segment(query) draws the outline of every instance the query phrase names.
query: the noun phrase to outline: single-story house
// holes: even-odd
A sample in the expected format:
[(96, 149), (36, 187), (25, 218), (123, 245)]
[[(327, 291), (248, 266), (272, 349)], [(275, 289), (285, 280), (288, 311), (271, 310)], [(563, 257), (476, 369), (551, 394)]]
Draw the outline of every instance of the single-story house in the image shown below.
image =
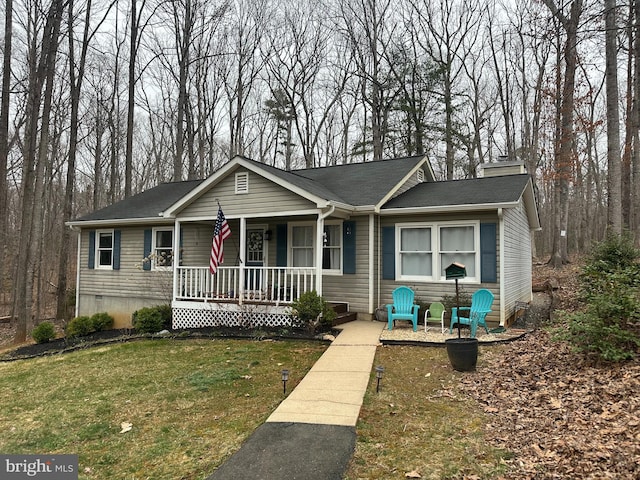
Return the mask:
[[(105, 310), (115, 317), (117, 327), (131, 326), (131, 314), (141, 307), (165, 303), (172, 304), (174, 329), (222, 325), (277, 325), (288, 322), (287, 306), (304, 291), (315, 290), (330, 302), (343, 303), (360, 318), (371, 319), (378, 307), (390, 302), (393, 289), (403, 284), (411, 287), (423, 302), (439, 301), (456, 290), (454, 282), (445, 278), (445, 268), (455, 261), (466, 265), (467, 277), (459, 282), (467, 294), (484, 287), (496, 295), (489, 321), (504, 326), (515, 313), (516, 304), (532, 300), (531, 257), (532, 232), (541, 229), (531, 179), (520, 164), (505, 161), (486, 165), (482, 178), (437, 182), (427, 157), (417, 156), (292, 171), (287, 171), (238, 156), (204, 180), (165, 183), (68, 223), (78, 234), (76, 315), (88, 315)], [(223, 211), (232, 234), (223, 242), (224, 260), (213, 275), (208, 271), (213, 231), (219, 209)]]

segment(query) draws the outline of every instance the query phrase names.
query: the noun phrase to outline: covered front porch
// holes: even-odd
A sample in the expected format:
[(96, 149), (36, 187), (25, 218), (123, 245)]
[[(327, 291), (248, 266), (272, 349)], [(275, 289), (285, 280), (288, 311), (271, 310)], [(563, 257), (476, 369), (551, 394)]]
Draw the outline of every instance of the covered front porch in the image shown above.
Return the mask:
[(227, 221), (233, 235), (224, 242), (224, 263), (220, 264), (213, 275), (208, 267), (215, 218), (179, 219), (175, 223), (173, 236), (177, 239), (172, 257), (181, 259), (173, 269), (173, 294), (174, 328), (187, 328), (215, 326), (291, 326), (290, 305), (306, 292), (314, 291), (323, 296), (324, 277), (328, 274), (334, 276), (343, 269), (342, 252), (344, 247), (343, 222), (339, 217), (329, 217), (335, 210), (317, 210), (313, 216), (307, 210), (297, 215), (248, 216), (227, 215)]

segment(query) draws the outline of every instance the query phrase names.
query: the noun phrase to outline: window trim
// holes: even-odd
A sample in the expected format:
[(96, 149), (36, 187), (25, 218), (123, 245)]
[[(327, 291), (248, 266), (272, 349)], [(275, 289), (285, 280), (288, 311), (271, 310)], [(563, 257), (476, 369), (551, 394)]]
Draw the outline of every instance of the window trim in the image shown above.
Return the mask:
[[(102, 229), (96, 230), (95, 237), (95, 243), (94, 248), (95, 254), (94, 269), (107, 270), (113, 270), (115, 250), (115, 229)], [(100, 240), (101, 234), (107, 234), (107, 233), (111, 235), (111, 263), (108, 265), (102, 265), (100, 262), (100, 252), (103, 250), (110, 250), (105, 248), (100, 248)]]
[[(315, 268), (316, 237), (316, 233), (315, 222), (288, 222), (287, 247), (287, 265), (293, 268)], [(293, 266), (293, 252), (294, 248), (293, 241), (293, 231), (294, 227), (307, 227), (312, 226), (312, 243), (311, 247), (313, 252), (313, 258), (312, 265), (307, 267), (297, 267)]]
[(162, 231), (170, 231), (172, 240), (171, 251), (172, 255), (173, 255), (175, 240), (174, 236), (175, 232), (173, 227), (153, 227), (152, 230), (151, 255), (152, 256), (151, 263), (151, 270), (160, 271), (169, 271), (173, 270), (174, 259), (172, 257), (172, 265), (166, 266), (158, 265), (156, 261), (157, 237), (157, 232)]
[[(442, 274), (441, 257), (442, 253), (451, 253), (449, 252), (442, 252), (440, 244), (440, 232), (442, 228), (461, 227), (473, 227), (473, 235), (474, 251), (465, 253), (474, 253), (475, 273), (474, 277), (469, 276), (459, 280), (464, 283), (480, 283), (481, 274), (480, 253), (480, 220), (472, 220), (470, 221), (456, 221), (399, 223), (395, 225), (395, 278), (399, 281), (428, 282), (443, 282), (447, 280)], [(402, 275), (401, 240), (401, 230), (405, 228), (430, 228), (431, 232), (432, 276), (406, 275)]]
[[(339, 269), (322, 269), (324, 275), (343, 275), (344, 251), (344, 243), (343, 239), (344, 233), (344, 228), (343, 221), (339, 220), (324, 221), (324, 226), (338, 226), (339, 233), (338, 235), (339, 241), (339, 245), (336, 247), (330, 247), (339, 250)], [(323, 259), (324, 257), (324, 245), (322, 246), (323, 252)]]
[[(299, 267), (293, 267), (293, 227), (310, 226), (312, 227), (312, 234), (313, 240), (312, 244), (313, 252), (313, 266), (299, 268), (316, 268), (315, 262), (317, 258), (317, 222), (309, 221), (303, 221), (299, 222), (288, 222), (287, 227), (288, 231), (287, 242), (287, 265), (297, 269)], [(343, 273), (344, 252), (343, 231), (344, 226), (342, 220), (326, 220), (323, 225), (339, 225), (339, 253), (340, 269), (322, 269), (323, 275), (342, 275)]]

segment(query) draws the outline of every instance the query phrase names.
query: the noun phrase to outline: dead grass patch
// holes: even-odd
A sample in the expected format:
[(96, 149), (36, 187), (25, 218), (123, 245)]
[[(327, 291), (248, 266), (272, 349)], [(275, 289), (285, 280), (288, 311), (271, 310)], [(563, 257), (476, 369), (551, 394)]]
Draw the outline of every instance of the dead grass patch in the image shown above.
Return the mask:
[[(194, 479), (208, 476), (261, 424), (282, 400), (280, 373), (282, 368), (290, 369), (290, 392), (327, 347), (322, 344), (307, 342), (264, 342), (229, 340), (174, 341), (160, 340), (117, 344), (58, 356), (0, 364), (0, 451), (7, 453), (79, 453), (80, 479), (177, 479)], [(133, 424), (130, 431), (121, 434), (123, 422)]]
[[(385, 370), (379, 393), (376, 393), (376, 379), (372, 378), (357, 425), (357, 446), (345, 479), (405, 479), (407, 474), (420, 475), (411, 478), (433, 479), (460, 478), (491, 478), (503, 471), (503, 458), (510, 456), (507, 452), (492, 447), (484, 441), (483, 426), (486, 420), (478, 404), (466, 395), (461, 395), (457, 388), (462, 377), (474, 374), (455, 372), (450, 366), (445, 349), (407, 346), (380, 347), (376, 355), (376, 365), (383, 365)], [(482, 368), (483, 356), (481, 348), (478, 368)]]

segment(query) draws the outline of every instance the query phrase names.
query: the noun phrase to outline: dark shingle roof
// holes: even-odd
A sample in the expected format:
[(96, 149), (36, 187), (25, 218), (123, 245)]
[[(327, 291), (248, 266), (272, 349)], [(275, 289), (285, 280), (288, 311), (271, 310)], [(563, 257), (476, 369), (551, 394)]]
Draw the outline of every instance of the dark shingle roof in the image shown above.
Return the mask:
[(339, 192), (345, 203), (356, 206), (376, 205), (419, 163), (423, 160), (424, 156), (409, 157), (350, 164), (294, 171), (295, 174), (321, 184), (335, 192)]
[(147, 218), (158, 217), (161, 212), (172, 205), (189, 192), (200, 184), (203, 180), (195, 180), (179, 182), (163, 183), (155, 187), (125, 199), (119, 202), (78, 218), (74, 221), (98, 221), (124, 219)]
[(520, 199), (530, 178), (529, 174), (519, 174), (472, 179), (437, 182), (420, 184), (387, 202), (381, 209), (432, 207), (455, 205), (468, 205), (497, 204), (515, 202)]
[(401, 158), (314, 168), (289, 171), (283, 170), (244, 158), (246, 160), (254, 163), (260, 168), (291, 184), (303, 189), (314, 195), (327, 200), (339, 202), (354, 206), (377, 205), (388, 193), (395, 186), (419, 163), (423, 160), (424, 156), (414, 156)]

